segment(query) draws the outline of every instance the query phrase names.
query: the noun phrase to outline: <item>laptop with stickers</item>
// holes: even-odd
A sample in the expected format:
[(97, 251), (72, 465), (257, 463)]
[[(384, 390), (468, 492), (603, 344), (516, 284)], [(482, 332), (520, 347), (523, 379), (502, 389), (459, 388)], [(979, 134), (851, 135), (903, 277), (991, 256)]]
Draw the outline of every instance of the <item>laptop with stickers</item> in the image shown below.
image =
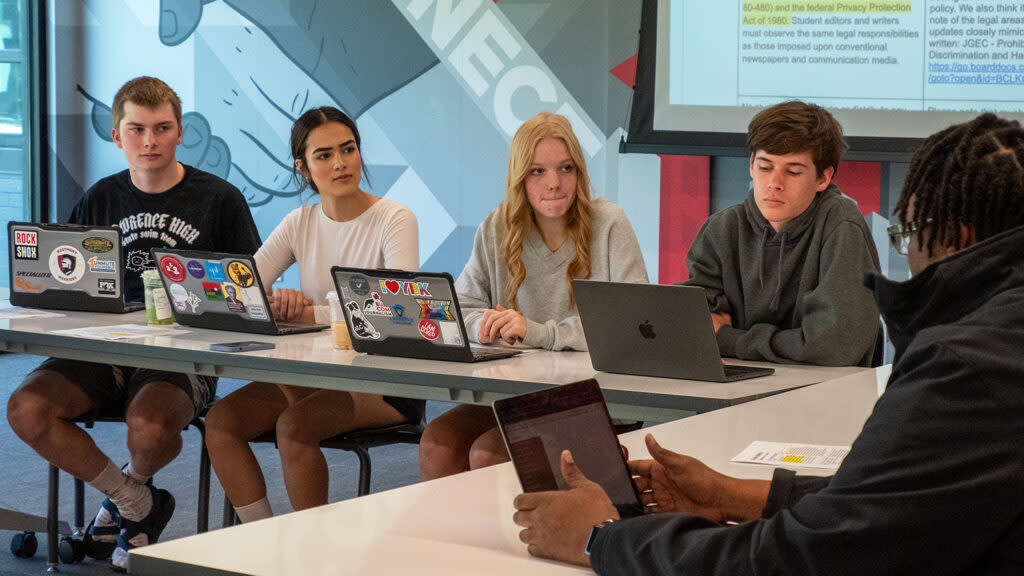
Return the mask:
[(328, 326), (277, 322), (273, 318), (263, 286), (251, 256), (165, 248), (159, 249), (153, 248), (151, 254), (171, 303), (175, 322), (185, 326), (271, 335), (295, 334), (323, 330)]
[(723, 364), (703, 287), (691, 286), (638, 284), (573, 280), (573, 288), (593, 367), (600, 371), (647, 376), (719, 382), (726, 382), (771, 375), (775, 369)]
[(490, 347), (470, 346), (451, 276), (446, 273), (415, 272), (337, 267), (332, 267), (332, 274), (345, 315), (353, 347), (358, 352), (425, 359), (470, 362), (512, 357), (519, 352), (515, 349), (497, 346)]
[(11, 304), (16, 306), (97, 312), (123, 313), (143, 309), (143, 301), (127, 301), (124, 291), (124, 266), (121, 242), (120, 229), (114, 226), (86, 226), (67, 224), (12, 222), (8, 222), (10, 293)]

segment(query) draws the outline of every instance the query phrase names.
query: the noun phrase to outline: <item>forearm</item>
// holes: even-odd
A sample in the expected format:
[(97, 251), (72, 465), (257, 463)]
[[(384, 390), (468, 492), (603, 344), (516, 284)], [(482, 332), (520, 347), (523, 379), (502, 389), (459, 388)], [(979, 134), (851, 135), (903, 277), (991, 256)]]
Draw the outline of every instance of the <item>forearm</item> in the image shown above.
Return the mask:
[(722, 508), (725, 521), (743, 522), (760, 518), (767, 502), (772, 485), (771, 480), (743, 479), (728, 477), (724, 492), (725, 497), (722, 503)]

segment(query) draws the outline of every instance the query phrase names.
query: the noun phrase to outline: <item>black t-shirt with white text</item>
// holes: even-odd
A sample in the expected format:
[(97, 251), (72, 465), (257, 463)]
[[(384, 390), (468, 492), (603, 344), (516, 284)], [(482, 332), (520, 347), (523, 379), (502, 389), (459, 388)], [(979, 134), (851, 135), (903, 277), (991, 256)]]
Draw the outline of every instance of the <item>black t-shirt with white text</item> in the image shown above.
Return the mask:
[(179, 183), (163, 193), (148, 194), (133, 186), (128, 169), (106, 177), (95, 183), (73, 209), (69, 219), (69, 223), (120, 227), (126, 268), (125, 279), (125, 292), (128, 299), (142, 299), (141, 272), (154, 267), (150, 254), (150, 248), (171, 248), (253, 255), (261, 244), (259, 234), (244, 197), (236, 187), (216, 176), (184, 164), (185, 176)]

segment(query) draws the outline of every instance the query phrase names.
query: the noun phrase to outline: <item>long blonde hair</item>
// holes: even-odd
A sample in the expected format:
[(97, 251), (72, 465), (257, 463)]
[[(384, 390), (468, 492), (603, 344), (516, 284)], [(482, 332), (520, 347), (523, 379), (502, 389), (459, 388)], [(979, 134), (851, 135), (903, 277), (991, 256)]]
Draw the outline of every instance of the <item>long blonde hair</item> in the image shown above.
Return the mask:
[(511, 307), (518, 310), (517, 292), (526, 278), (526, 270), (522, 258), (523, 239), (531, 227), (536, 225), (534, 212), (526, 196), (525, 180), (530, 170), (538, 143), (545, 138), (557, 138), (564, 142), (577, 172), (575, 199), (567, 214), (567, 228), (575, 246), (575, 256), (568, 266), (566, 282), (570, 298), (570, 306), (576, 306), (571, 282), (573, 278), (589, 278), (591, 274), (590, 247), (592, 220), (592, 202), (590, 194), (590, 182), (582, 150), (569, 122), (564, 116), (542, 112), (523, 123), (514, 136), (510, 150), (505, 198), (499, 206), (499, 216), (505, 227), (505, 235), (503, 244), (505, 261), (509, 271), (508, 291)]

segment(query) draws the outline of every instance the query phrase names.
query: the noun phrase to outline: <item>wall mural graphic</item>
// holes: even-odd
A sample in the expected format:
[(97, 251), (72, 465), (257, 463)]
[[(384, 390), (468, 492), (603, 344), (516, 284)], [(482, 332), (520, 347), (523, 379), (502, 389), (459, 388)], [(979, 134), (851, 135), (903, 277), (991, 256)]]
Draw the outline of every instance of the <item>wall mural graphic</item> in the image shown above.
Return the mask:
[[(334, 104), (355, 118), (361, 131), (369, 176), (364, 189), (410, 206), (420, 222), (421, 268), (458, 274), (469, 255), (476, 226), (503, 196), (509, 142), (520, 121), (544, 109), (568, 115), (584, 147), (596, 194), (610, 198), (625, 209), (637, 233), (652, 280), (659, 279), (659, 231), (685, 215), (661, 213), (665, 195), (687, 179), (685, 173), (662, 177), (664, 162), (655, 155), (619, 155), (617, 150), (627, 119), (636, 51), (640, 0), (167, 0), (158, 3), (123, 0), (87, 0), (78, 3), (52, 2), (54, 44), (52, 89), (56, 106), (51, 124), (59, 218), (64, 217), (85, 189), (102, 176), (125, 168), (122, 154), (110, 142), (110, 102), (123, 81), (142, 74), (162, 77), (183, 99), (183, 141), (177, 152), (180, 160), (223, 177), (243, 191), (264, 238), (290, 209), (317, 198), (298, 193), (287, 143), (292, 121), (309, 107)], [(297, 286), (293, 270), (284, 282)]]

